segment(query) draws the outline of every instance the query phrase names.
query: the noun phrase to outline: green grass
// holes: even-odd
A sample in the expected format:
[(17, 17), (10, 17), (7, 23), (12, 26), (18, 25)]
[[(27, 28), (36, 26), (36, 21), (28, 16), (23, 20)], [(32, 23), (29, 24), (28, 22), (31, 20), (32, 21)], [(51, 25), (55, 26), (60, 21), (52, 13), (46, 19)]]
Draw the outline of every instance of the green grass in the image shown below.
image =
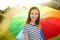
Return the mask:
[(48, 40), (60, 40), (60, 34), (57, 35), (57, 36), (50, 39)]

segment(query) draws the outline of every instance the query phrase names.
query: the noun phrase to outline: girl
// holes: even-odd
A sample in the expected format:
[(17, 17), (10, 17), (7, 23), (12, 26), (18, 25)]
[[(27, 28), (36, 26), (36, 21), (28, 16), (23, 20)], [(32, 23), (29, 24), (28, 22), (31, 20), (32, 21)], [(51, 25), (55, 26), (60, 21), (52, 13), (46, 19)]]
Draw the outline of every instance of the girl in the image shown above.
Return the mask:
[(32, 7), (29, 12), (27, 21), (23, 31), (24, 37), (25, 40), (40, 40), (40, 32), (39, 34), (40, 30), (39, 25), (40, 16), (40, 12), (38, 8), (36, 7)]

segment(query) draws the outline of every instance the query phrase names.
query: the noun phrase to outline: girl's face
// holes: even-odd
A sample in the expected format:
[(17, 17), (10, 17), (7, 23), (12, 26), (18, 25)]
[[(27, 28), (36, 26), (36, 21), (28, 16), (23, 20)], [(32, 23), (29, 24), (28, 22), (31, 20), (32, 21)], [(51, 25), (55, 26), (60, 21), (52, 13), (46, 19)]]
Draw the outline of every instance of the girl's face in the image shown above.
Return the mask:
[(38, 18), (38, 13), (37, 9), (33, 9), (30, 13), (31, 22), (32, 21), (36, 21)]

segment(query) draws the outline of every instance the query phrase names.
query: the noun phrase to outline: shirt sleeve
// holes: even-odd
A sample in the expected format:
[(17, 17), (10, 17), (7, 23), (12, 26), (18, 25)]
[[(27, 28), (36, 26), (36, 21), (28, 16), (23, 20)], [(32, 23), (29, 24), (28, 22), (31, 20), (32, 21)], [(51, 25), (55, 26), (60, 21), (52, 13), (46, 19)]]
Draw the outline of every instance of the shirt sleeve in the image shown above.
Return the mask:
[(23, 34), (28, 34), (28, 27), (26, 26), (24, 26), (23, 30)]

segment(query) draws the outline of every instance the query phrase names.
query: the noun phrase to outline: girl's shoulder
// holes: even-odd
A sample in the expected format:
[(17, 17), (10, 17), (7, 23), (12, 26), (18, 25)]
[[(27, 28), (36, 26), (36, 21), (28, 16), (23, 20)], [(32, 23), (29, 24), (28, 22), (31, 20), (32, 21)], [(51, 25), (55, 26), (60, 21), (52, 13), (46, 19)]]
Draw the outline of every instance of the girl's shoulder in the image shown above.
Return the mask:
[(28, 29), (31, 28), (30, 25), (31, 24), (25, 24), (24, 27), (24, 29)]
[(24, 25), (25, 27), (30, 26), (30, 24), (26, 24)]

